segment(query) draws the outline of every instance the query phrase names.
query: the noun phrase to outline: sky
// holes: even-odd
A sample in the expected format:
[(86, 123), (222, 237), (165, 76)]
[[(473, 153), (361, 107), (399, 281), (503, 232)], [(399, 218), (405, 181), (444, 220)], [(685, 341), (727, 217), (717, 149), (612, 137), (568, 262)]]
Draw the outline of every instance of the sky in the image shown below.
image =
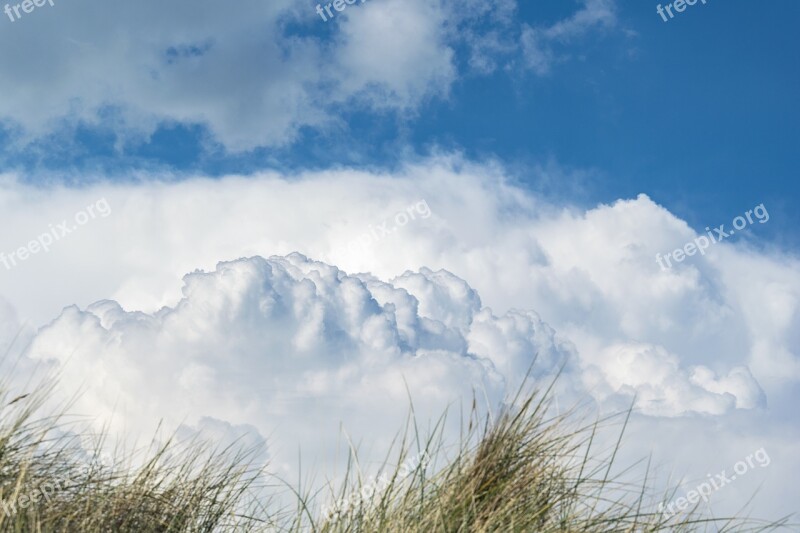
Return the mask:
[(147, 434), (162, 417), (195, 431), (249, 436), (265, 442), (272, 465), (292, 473), (298, 445), (325, 467), (342, 422), (375, 451), (386, 445), (404, 421), (404, 377), (431, 418), (479, 385), (497, 403), (539, 352), (543, 379), (565, 362), (564, 401), (589, 399), (601, 410), (622, 409), (636, 398), (637, 417), (629, 433), (631, 461), (653, 454), (664, 471), (687, 479), (685, 488), (764, 447), (773, 463), (719, 492), (713, 510), (737, 510), (760, 487), (753, 514), (775, 517), (799, 511), (790, 493), (800, 468), (796, 447), (800, 426), (795, 410), (800, 380), (800, 215), (794, 205), (800, 141), (800, 38), (794, 28), (800, 5), (789, 0), (760, 3), (700, 1), (664, 22), (655, 3), (608, 0), (518, 3), (514, 0), (361, 0), (323, 21), (312, 1), (242, 0), (233, 9), (208, 0), (134, 3), (56, 0), (26, 13), (0, 15), (0, 207), (6, 228), (0, 236), (0, 339), (7, 344), (23, 328), (15, 348), (27, 363), (59, 370), (63, 396), (83, 388), (79, 408), (102, 419), (117, 412), (115, 432)]

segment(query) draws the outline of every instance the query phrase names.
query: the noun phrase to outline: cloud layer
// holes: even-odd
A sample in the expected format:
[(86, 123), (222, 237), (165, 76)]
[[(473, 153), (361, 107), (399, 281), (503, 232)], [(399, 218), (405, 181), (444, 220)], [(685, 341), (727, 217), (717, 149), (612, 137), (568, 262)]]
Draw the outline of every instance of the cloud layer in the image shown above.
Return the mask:
[[(78, 127), (115, 133), (119, 146), (145, 139), (161, 126), (205, 127), (210, 140), (233, 152), (292, 144), (304, 128), (326, 130), (342, 128), (341, 118), (349, 111), (362, 110), (413, 115), (422, 103), (431, 98), (446, 98), (454, 82), (467, 71), (486, 73), (515, 61), (518, 54), (532, 55), (529, 37), (522, 38), (523, 27), (514, 20), (515, 1), (504, 0), (489, 8), (483, 2), (444, 0), (380, 0), (356, 5), (325, 24), (310, 5), (282, 0), (268, 3), (244, 0), (231, 9), (210, 0), (176, 0), (167, 4), (110, 1), (101, 3), (65, 2), (43, 7), (14, 21), (1, 19), (0, 47), (26, 51), (22, 61), (17, 53), (0, 56), (0, 122), (12, 131), (16, 150), (34, 139), (71, 139)], [(548, 38), (578, 37), (598, 13), (594, 0), (574, 16), (547, 31)]]
[[(671, 461), (701, 453), (716, 471), (715, 439), (725, 439), (733, 461), (763, 446), (784, 451), (797, 429), (791, 412), (798, 380), (800, 300), (797, 259), (777, 251), (759, 251), (749, 245), (746, 233), (664, 271), (654, 258), (697, 237), (690, 227), (645, 196), (587, 208), (557, 204), (520, 188), (495, 164), (476, 165), (457, 156), (438, 156), (412, 163), (389, 176), (345, 169), (286, 176), (274, 173), (209, 180), (155, 176), (140, 182), (43, 191), (5, 176), (0, 205), (13, 232), (0, 235), (0, 251), (8, 253), (104, 197), (112, 213), (88, 223), (13, 269), (0, 268), (5, 339), (23, 322), (37, 327), (59, 317), (34, 337), (27, 353), (37, 361), (51, 361), (65, 373), (65, 394), (85, 385), (85, 411), (104, 416), (131, 405), (140, 416), (118, 418), (119, 426), (140, 428), (161, 417), (236, 433), (250, 425), (268, 441), (272, 458), (288, 469), (297, 451), (273, 436), (326, 447), (318, 435), (338, 435), (338, 421), (377, 450), (402, 427), (406, 405), (404, 376), (425, 413), (434, 416), (480, 387), (497, 401), (505, 384), (523, 375), (533, 353), (540, 353), (542, 378), (568, 361), (562, 396), (591, 398), (606, 409), (625, 409), (636, 396), (638, 426), (633, 427), (636, 459), (657, 447)], [(778, 454), (773, 461), (793, 470), (791, 457)], [(690, 430), (698, 432), (689, 440), (674, 437)], [(65, 302), (78, 304), (61, 312)]]
[(478, 296), (461, 280), (444, 271), (408, 273), (387, 284), (369, 276), (349, 276), (334, 267), (294, 254), (284, 258), (250, 258), (219, 264), (214, 272), (189, 274), (184, 278), (183, 297), (176, 306), (150, 314), (124, 311), (115, 301), (100, 301), (83, 311), (71, 306), (36, 336), (25, 354), (37, 362), (58, 363), (65, 394), (78, 384), (85, 390), (74, 409), (115, 421), (111, 428), (114, 433), (152, 434), (159, 419), (171, 422), (225, 421), (233, 426), (250, 425), (266, 435), (279, 431), (269, 448), (271, 457), (280, 465), (289, 462), (299, 446), (317, 458), (333, 444), (340, 424), (360, 438), (375, 438), (374, 446), (388, 446), (409, 408), (409, 395), (413, 400), (419, 421), (434, 420), (450, 407), (469, 402), (472, 392), (489, 397), (495, 405), (502, 399), (506, 378), (524, 375), (535, 353), (539, 355), (538, 375), (552, 374), (571, 353), (535, 315), (516, 313), (498, 318), (481, 306)]

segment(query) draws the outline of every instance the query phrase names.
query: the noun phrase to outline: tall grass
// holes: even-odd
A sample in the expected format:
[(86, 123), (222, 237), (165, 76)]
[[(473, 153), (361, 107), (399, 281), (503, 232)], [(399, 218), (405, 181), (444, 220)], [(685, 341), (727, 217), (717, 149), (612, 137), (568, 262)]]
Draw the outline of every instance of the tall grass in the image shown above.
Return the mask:
[[(265, 475), (251, 464), (252, 451), (215, 450), (197, 441), (187, 445), (173, 441), (120, 457), (110, 465), (87, 457), (85, 450), (88, 434), (75, 431), (76, 423), (62, 413), (47, 417), (40, 413), (52, 387), (44, 384), (17, 398), (0, 382), (0, 532), (208, 532), (217, 531), (410, 532), (580, 532), (709, 531), (769, 531), (788, 525), (786, 521), (763, 523), (734, 519), (709, 519), (694, 515), (664, 519), (655, 506), (667, 497), (655, 498), (647, 486), (647, 468), (639, 485), (626, 484), (611, 475), (619, 444), (605, 452), (596, 449), (597, 433), (607, 430), (607, 419), (584, 424), (575, 411), (553, 415), (550, 388), (510, 398), (507, 407), (497, 414), (479, 415), (474, 403), (460, 442), (450, 447), (443, 437), (444, 416), (430, 436), (407, 430), (397, 444), (397, 467), (386, 461), (377, 482), (365, 480), (354, 451), (344, 480), (332, 491), (309, 494), (292, 487), (296, 505), (275, 510), (263, 497)], [(333, 512), (322, 514), (321, 503), (340, 500)], [(103, 447), (102, 437), (94, 439), (96, 451)], [(409, 463), (411, 455), (428, 459)]]
[(169, 439), (164, 443), (133, 452), (110, 463), (101, 462), (102, 437), (94, 439), (95, 446), (88, 455), (84, 447), (92, 435), (73, 431), (79, 424), (62, 413), (50, 416), (38, 416), (52, 388), (46, 384), (37, 386), (32, 392), (11, 399), (8, 386), (0, 383), (0, 532), (161, 532), (234, 530), (259, 524), (245, 513), (255, 504), (246, 505), (246, 495), (260, 473), (250, 466), (250, 452), (236, 452), (232, 449), (215, 450), (198, 441), (187, 445)]
[[(339, 492), (339, 500), (350, 499), (350, 505), (342, 512), (323, 517), (321, 522), (305, 524), (309, 530), (331, 533), (389, 531), (416, 533), (431, 532), (566, 532), (769, 531), (789, 527), (787, 519), (769, 523), (734, 518), (708, 519), (694, 512), (665, 519), (657, 506), (675, 494), (654, 495), (647, 485), (648, 467), (643, 468), (641, 484), (624, 483), (611, 475), (630, 412), (622, 414), (622, 428), (614, 446), (605, 452), (596, 449), (597, 433), (609, 430), (614, 417), (583, 424), (576, 410), (556, 415), (551, 404), (551, 388), (516, 395), (498, 415), (479, 415), (474, 403), (466, 433), (450, 455), (440, 438), (425, 440), (422, 453), (442, 461), (431, 466), (421, 465), (405, 478), (397, 469), (389, 469), (387, 487), (374, 497), (358, 497), (363, 481), (350, 477)], [(400, 461), (408, 448), (401, 446)]]

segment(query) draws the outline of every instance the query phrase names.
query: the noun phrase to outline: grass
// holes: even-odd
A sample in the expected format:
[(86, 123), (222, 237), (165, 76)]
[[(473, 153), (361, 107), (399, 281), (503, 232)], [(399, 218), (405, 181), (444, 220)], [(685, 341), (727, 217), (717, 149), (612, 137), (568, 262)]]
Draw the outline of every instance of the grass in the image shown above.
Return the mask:
[[(13, 398), (8, 397), (8, 388), (0, 384), (0, 532), (161, 532), (238, 530), (252, 521), (242, 512), (247, 509), (242, 504), (258, 473), (250, 466), (248, 453), (235, 453), (230, 449), (216, 451), (201, 442), (186, 444), (170, 440), (158, 446), (154, 445), (110, 463), (99, 461), (103, 440), (88, 433), (78, 434), (71, 430), (79, 424), (62, 413), (51, 416), (37, 416), (52, 388), (46, 384), (37, 386), (32, 393)], [(85, 450), (86, 440), (93, 440), (95, 444), (89, 455)]]
[[(106, 465), (85, 452), (85, 442), (93, 442), (94, 453), (103, 448), (103, 438), (74, 430), (79, 424), (64, 413), (46, 417), (40, 414), (52, 386), (39, 384), (31, 393), (13, 398), (7, 386), (0, 384), (0, 532), (170, 532), (269, 531), (337, 533), (354, 532), (563, 532), (770, 531), (789, 526), (786, 520), (770, 523), (739, 519), (711, 519), (693, 514), (664, 519), (656, 506), (675, 495), (666, 494), (655, 499), (647, 485), (647, 468), (641, 484), (631, 485), (611, 475), (621, 440), (607, 453), (596, 450), (599, 433), (608, 430), (609, 419), (585, 424), (575, 410), (553, 416), (550, 389), (510, 397), (507, 408), (497, 414), (479, 415), (475, 402), (458, 444), (448, 446), (443, 437), (444, 416), (430, 435), (422, 436), (411, 419), (401, 439), (396, 442), (397, 461), (390, 463), (387, 458), (376, 479), (365, 478), (354, 450), (343, 481), (335, 489), (309, 494), (287, 485), (296, 505), (277, 509), (262, 497), (268, 493), (264, 473), (252, 465), (253, 451), (215, 450), (200, 442), (180, 443), (168, 438), (167, 443), (119, 456)], [(325, 514), (319, 509), (324, 502), (339, 501), (333, 512)]]

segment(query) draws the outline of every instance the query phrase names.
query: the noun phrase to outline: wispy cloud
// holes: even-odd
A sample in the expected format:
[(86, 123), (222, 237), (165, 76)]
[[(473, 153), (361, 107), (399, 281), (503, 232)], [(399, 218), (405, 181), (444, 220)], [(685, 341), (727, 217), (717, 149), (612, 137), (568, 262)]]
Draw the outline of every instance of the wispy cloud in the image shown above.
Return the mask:
[(594, 30), (613, 27), (617, 24), (615, 0), (584, 0), (584, 6), (572, 15), (549, 26), (537, 27), (525, 25), (522, 32), (521, 40), (526, 66), (539, 75), (547, 75), (555, 63), (563, 60), (566, 56), (557, 50), (567, 46), (582, 38)]

